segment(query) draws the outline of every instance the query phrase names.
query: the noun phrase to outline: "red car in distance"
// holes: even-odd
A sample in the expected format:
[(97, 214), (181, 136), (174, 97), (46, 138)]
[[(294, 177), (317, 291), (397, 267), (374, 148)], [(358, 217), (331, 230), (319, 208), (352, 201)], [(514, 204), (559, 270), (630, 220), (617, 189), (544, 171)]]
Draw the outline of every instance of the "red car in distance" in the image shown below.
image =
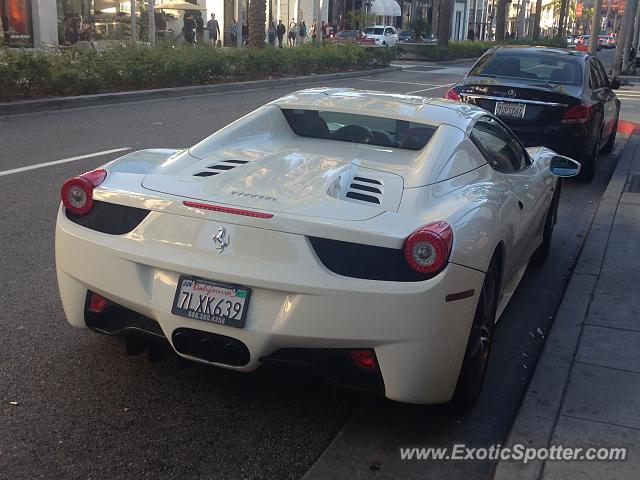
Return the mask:
[(342, 30), (334, 35), (334, 37), (330, 40), (336, 43), (341, 44), (350, 43), (354, 43), (362, 45), (375, 45), (375, 39), (365, 36), (361, 31), (355, 30)]

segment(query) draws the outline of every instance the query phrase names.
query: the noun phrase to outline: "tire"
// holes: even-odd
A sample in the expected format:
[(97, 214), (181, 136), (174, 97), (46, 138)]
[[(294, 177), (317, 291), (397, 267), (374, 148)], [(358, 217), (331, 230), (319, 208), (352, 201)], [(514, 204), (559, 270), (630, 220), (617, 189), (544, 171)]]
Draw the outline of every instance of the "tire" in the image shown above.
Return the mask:
[(536, 266), (540, 266), (545, 263), (550, 253), (553, 231), (557, 218), (558, 206), (560, 198), (561, 185), (561, 181), (559, 179), (548, 211), (545, 220), (543, 235), (543, 241), (541, 244), (531, 257), (531, 263)]
[(613, 149), (615, 142), (617, 131), (618, 121), (618, 117), (616, 117), (613, 130), (606, 144), (602, 147), (601, 152), (605, 154), (606, 154), (610, 153)]
[(500, 283), (498, 265), (494, 256), (487, 270), (479, 298), (469, 336), (463, 362), (451, 404), (456, 410), (467, 411), (474, 405), (480, 393), (488, 365), (495, 322), (498, 294)]
[(590, 183), (593, 179), (595, 175), (599, 158), (599, 140), (595, 146), (593, 152), (589, 155), (584, 157), (580, 160), (581, 166), (581, 170), (578, 177), (582, 182)]

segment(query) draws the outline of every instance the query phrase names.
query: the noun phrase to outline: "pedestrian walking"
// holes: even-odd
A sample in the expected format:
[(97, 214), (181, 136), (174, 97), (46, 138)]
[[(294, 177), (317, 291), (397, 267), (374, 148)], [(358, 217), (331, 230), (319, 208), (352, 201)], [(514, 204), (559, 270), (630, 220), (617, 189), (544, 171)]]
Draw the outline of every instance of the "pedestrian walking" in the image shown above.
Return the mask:
[(185, 13), (183, 20), (183, 31), (182, 29), (183, 36), (186, 42), (192, 45), (195, 43), (195, 30), (196, 26), (193, 14), (189, 13)]
[(200, 47), (204, 45), (204, 20), (202, 17), (202, 12), (198, 11), (194, 19), (195, 23), (195, 27), (197, 43)]
[(238, 25), (236, 20), (234, 19), (230, 27), (229, 31), (231, 39), (232, 44), (233, 46), (237, 46), (237, 33)]
[(267, 31), (268, 43), (271, 45), (275, 45), (276, 33), (276, 29), (274, 24), (272, 20), (269, 25), (269, 27)]
[(209, 43), (214, 47), (216, 47), (218, 38), (220, 35), (219, 22), (215, 19), (215, 15), (213, 12), (210, 19), (207, 23), (207, 27), (209, 38)]
[(314, 44), (315, 45), (317, 37), (317, 23), (318, 22), (314, 21), (309, 31), (310, 37), (313, 45)]
[(294, 18), (292, 18), (289, 26), (288, 39), (288, 46), (291, 47), (295, 46), (295, 42), (297, 29), (297, 25)]
[(473, 28), (471, 26), (468, 30), (468, 40), (473, 41), (475, 40), (475, 32)]
[(249, 38), (249, 27), (248, 20), (243, 21), (242, 34), (243, 44), (248, 44)]
[(322, 43), (324, 44), (326, 39), (327, 33), (327, 26), (324, 20), (321, 22), (320, 33), (320, 38)]
[(299, 44), (302, 45), (305, 43), (307, 35), (307, 28), (306, 24), (304, 20), (302, 20), (300, 24), (299, 31)]
[(283, 44), (283, 40), (286, 30), (286, 28), (283, 23), (281, 19), (280, 18), (276, 31), (277, 36), (278, 40), (278, 48), (282, 48)]

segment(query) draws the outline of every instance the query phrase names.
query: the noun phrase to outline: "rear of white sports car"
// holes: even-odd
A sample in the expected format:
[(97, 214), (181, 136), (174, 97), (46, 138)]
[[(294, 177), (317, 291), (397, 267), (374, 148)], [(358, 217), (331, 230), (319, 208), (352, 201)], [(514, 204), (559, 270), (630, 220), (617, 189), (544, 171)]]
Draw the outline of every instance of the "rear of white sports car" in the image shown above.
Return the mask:
[[(203, 154), (206, 145), (186, 151), (153, 150), (133, 153), (90, 174), (70, 179), (63, 188), (56, 229), (56, 260), (59, 288), (66, 316), (72, 326), (143, 341), (148, 338), (167, 343), (183, 358), (249, 372), (268, 362), (304, 366), (342, 385), (378, 392), (393, 400), (414, 403), (439, 403), (452, 399), (484, 278), (482, 269), (456, 261), (456, 222), (468, 221), (456, 215), (454, 206), (438, 208), (442, 218), (430, 218), (416, 206), (447, 191), (448, 186), (406, 189), (406, 180), (393, 169), (370, 168), (377, 162), (403, 157), (399, 149), (383, 149), (316, 138), (297, 138), (282, 119), (282, 124), (273, 127), (270, 140), (253, 130), (251, 121), (218, 133), (216, 152)], [(432, 140), (433, 149), (447, 142), (447, 125), (442, 125)], [(258, 115), (257, 124), (266, 120), (259, 115), (283, 116), (273, 105)], [(365, 152), (372, 159), (368, 166), (359, 160)], [(270, 141), (268, 152), (260, 147)], [(327, 150), (336, 143), (341, 150)], [(454, 195), (454, 203), (465, 199)]]

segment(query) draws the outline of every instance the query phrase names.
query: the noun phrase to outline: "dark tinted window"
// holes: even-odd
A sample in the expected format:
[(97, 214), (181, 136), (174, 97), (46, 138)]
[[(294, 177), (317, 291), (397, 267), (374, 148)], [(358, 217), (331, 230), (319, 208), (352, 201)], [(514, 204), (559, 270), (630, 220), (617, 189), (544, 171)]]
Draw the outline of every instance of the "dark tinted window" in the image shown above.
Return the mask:
[(602, 64), (597, 58), (593, 58), (592, 60), (595, 66), (597, 72), (600, 79), (600, 82), (603, 87), (609, 87), (609, 83), (607, 75), (603, 65)]
[(342, 141), (413, 150), (419, 150), (425, 147), (435, 132), (437, 127), (402, 120), (339, 112), (296, 109), (281, 109), (294, 133), (300, 136)]
[(503, 173), (509, 173), (519, 171), (525, 169), (529, 165), (529, 161), (523, 148), (510, 132), (494, 119), (490, 117), (484, 117), (476, 122), (471, 135), (474, 142), (479, 148), (485, 156), (488, 162), (492, 168)]
[(365, 34), (379, 35), (383, 35), (384, 33), (384, 28), (374, 28), (371, 27), (363, 29)]
[(338, 38), (345, 39), (355, 39), (356, 37), (356, 31), (343, 31), (336, 34), (337, 39)]
[(495, 53), (484, 56), (480, 60), (468, 74), (472, 76), (499, 77), (535, 80), (552, 83), (578, 85), (582, 85), (582, 65), (576, 60), (567, 56), (548, 54), (521, 53)]
[(602, 88), (602, 80), (599, 75), (594, 63), (590, 61), (590, 87), (595, 90), (598, 89)]

